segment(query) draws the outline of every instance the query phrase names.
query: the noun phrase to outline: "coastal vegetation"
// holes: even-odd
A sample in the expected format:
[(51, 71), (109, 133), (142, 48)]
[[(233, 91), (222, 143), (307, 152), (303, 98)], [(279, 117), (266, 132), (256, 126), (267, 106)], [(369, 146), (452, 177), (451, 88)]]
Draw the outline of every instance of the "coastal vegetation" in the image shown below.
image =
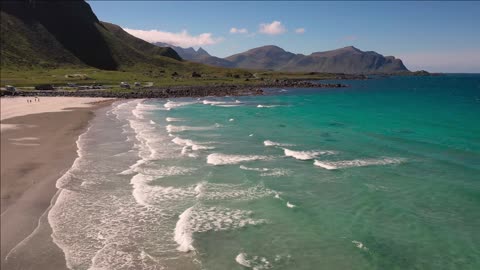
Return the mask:
[(1, 42), (0, 47), (1, 63), (0, 86), (12, 85), (19, 87), (33, 87), (39, 84), (51, 84), (57, 86), (65, 86), (70, 83), (85, 85), (101, 84), (110, 86), (116, 90), (121, 82), (139, 82), (143, 85), (163, 87), (176, 86), (219, 85), (262, 85), (270, 81), (290, 79), (299, 80), (314, 80), (348, 78), (360, 78), (356, 76), (335, 73), (296, 71), (269, 71), (261, 65), (242, 68), (219, 67), (185, 60), (171, 47), (160, 47), (130, 35), (117, 25), (100, 21), (85, 1), (69, 1), (65, 2), (49, 1), (9, 1), (1, 3)]

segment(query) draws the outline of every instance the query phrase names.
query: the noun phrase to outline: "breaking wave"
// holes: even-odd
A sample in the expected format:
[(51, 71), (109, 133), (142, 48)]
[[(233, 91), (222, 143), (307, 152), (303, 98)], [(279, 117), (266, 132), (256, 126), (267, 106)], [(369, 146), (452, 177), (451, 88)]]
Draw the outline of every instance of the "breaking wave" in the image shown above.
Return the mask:
[(166, 126), (166, 128), (167, 132), (172, 133), (187, 131), (200, 131), (211, 130), (213, 129), (218, 127), (214, 125), (214, 126), (199, 127), (185, 126), (175, 126), (170, 124)]
[(267, 222), (263, 219), (254, 219), (250, 216), (254, 213), (250, 211), (218, 207), (207, 207), (199, 205), (195, 205), (185, 210), (179, 217), (174, 232), (174, 240), (177, 242), (179, 251), (186, 252), (195, 250), (193, 243), (193, 234), (198, 233), (212, 231), (223, 231), (236, 229), (251, 225), (257, 225)]
[(320, 155), (328, 155), (335, 154), (338, 152), (332, 151), (296, 151), (285, 148), (283, 148), (285, 156), (290, 157), (292, 157), (299, 160), (310, 160), (315, 158), (319, 156)]
[(402, 158), (384, 158), (382, 159), (358, 159), (354, 160), (334, 161), (323, 161), (315, 160), (314, 165), (328, 170), (343, 169), (341, 168), (359, 167), (377, 165), (399, 164), (406, 160)]
[(220, 165), (237, 164), (242, 162), (246, 162), (260, 160), (269, 160), (273, 158), (269, 156), (255, 155), (231, 155), (218, 153), (214, 153), (207, 156), (207, 163), (209, 164), (216, 165)]
[(282, 147), (289, 146), (296, 146), (293, 144), (282, 143), (274, 142), (269, 140), (265, 140), (264, 143), (265, 146), (284, 146)]
[(169, 101), (164, 104), (164, 106), (165, 108), (170, 109), (176, 108), (189, 105), (195, 104), (199, 103), (197, 101), (183, 102), (179, 102)]

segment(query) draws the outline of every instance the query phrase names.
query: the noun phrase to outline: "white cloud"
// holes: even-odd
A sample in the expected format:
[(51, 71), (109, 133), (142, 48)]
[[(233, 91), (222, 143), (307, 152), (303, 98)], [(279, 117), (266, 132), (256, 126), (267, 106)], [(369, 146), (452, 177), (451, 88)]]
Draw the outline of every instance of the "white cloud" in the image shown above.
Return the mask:
[(230, 33), (235, 34), (239, 33), (240, 34), (244, 34), (248, 33), (248, 30), (245, 28), (237, 28), (233, 27), (230, 29)]
[(148, 42), (162, 42), (177, 46), (183, 47), (202, 46), (215, 44), (224, 40), (220, 37), (213, 37), (213, 33), (203, 33), (196, 36), (193, 36), (188, 33), (187, 30), (183, 30), (177, 33), (158, 30), (139, 30), (126, 28), (122, 28), (127, 32), (132, 35)]
[(302, 34), (306, 32), (305, 28), (298, 28), (294, 30), (296, 31), (295, 32), (298, 34)]
[(264, 23), (260, 24), (259, 31), (261, 33), (271, 35), (276, 35), (281, 34), (287, 31), (280, 21), (274, 21), (271, 23)]

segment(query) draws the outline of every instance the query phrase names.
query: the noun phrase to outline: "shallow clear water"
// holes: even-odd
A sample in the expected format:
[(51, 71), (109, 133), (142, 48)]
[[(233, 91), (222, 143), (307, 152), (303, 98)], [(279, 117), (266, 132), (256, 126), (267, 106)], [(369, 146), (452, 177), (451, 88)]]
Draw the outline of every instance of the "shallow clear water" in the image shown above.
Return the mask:
[(68, 265), (74, 269), (301, 269), (479, 269), (480, 260), (480, 75), (449, 75), (437, 77), (396, 77), (347, 82), (352, 86), (344, 89), (269, 89), (266, 96), (159, 100), (136, 100), (118, 103), (102, 112), (92, 121), (90, 129), (79, 139), (79, 157), (72, 168), (56, 185), (63, 190), (49, 215), (55, 242), (65, 251)]

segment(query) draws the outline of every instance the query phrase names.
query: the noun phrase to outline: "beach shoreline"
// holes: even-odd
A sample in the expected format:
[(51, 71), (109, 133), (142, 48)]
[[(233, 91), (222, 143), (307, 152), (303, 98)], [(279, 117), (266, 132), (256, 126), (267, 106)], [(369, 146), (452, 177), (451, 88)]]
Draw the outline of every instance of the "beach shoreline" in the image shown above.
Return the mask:
[[(36, 103), (27, 103), (25, 98), (2, 98), (1, 167), (1, 269), (66, 269), (64, 254), (53, 242), (51, 236), (51, 229), (47, 221), (48, 210), (53, 204), (57, 193), (56, 182), (72, 165), (77, 156), (77, 139), (87, 128), (90, 120), (95, 116), (95, 111), (112, 103), (115, 99), (45, 98)], [(27, 238), (30, 242), (28, 246), (20, 244)], [(43, 231), (35, 236), (31, 239), (34, 231)]]

